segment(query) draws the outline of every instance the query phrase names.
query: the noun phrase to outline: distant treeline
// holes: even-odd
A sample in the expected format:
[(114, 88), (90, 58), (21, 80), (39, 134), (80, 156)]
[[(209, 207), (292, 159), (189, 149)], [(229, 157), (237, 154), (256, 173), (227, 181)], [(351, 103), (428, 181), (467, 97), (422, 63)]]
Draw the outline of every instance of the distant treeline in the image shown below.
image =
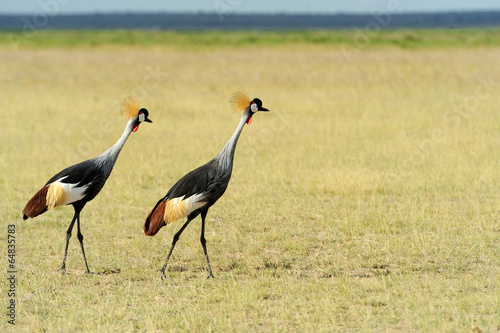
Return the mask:
[(411, 28), (451, 28), (474, 27), (493, 27), (500, 26), (500, 12), (462, 12), (405, 14), (382, 11), (377, 13), (360, 15), (350, 14), (337, 14), (333, 15), (257, 14), (247, 15), (235, 14), (222, 8), (219, 13), (210, 13), (188, 14), (184, 13), (138, 14), (87, 14), (69, 15), (43, 11), (30, 15), (0, 15), (0, 29), (24, 30), (43, 29), (175, 29), (179, 30), (226, 29), (329, 29), (358, 28), (371, 30), (382, 29)]

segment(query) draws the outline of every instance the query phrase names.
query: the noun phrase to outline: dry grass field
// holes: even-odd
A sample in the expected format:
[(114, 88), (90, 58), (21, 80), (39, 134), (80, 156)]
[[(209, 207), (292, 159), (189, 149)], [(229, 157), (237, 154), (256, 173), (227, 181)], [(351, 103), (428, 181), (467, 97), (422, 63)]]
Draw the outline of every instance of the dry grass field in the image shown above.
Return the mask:
[[(294, 43), (218, 46), (127, 45), (37, 46), (14, 49), (7, 43), (0, 45), (0, 98), (3, 102), (0, 156), (0, 221), (1, 269), (7, 272), (8, 224), (16, 225), (16, 326), (7, 324), (8, 282), (3, 282), (1, 331), (38, 332), (334, 332), (431, 332), (499, 332), (500, 322), (500, 48), (495, 45), (461, 45), (403, 48), (397, 45), (364, 46), (347, 58), (339, 44)], [(166, 226), (154, 237), (146, 237), (141, 230), (147, 213), (179, 177), (215, 156), (231, 136), (240, 118), (229, 108), (228, 99), (237, 90), (262, 99), (270, 113), (260, 113), (244, 128), (236, 152), (233, 176), (226, 194), (209, 210), (206, 239), (215, 279), (206, 279), (205, 261), (199, 239), (201, 219), (193, 220), (177, 244), (164, 282), (156, 270), (162, 266), (173, 236), (182, 223)], [(59, 273), (67, 230), (74, 209), (64, 206), (24, 222), (21, 213), (26, 202), (45, 182), (64, 167), (101, 154), (119, 138), (127, 122), (119, 114), (120, 100), (132, 93), (149, 111), (154, 124), (144, 124), (129, 138), (103, 191), (81, 212), (82, 227), (90, 270), (107, 274), (86, 275), (75, 230), (70, 243), (66, 276)]]

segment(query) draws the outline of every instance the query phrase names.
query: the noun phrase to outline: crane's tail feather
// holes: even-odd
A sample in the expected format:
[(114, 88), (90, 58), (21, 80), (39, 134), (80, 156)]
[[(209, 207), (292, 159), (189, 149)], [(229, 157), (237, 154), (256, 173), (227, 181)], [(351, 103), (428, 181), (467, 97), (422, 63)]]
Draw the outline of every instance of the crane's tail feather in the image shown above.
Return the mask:
[(203, 201), (204, 195), (202, 194), (197, 194), (185, 199), (181, 197), (166, 199), (167, 200), (162, 199), (157, 203), (146, 219), (144, 227), (144, 231), (146, 235), (153, 236), (158, 232), (160, 228), (168, 224), (176, 221), (187, 216), (194, 211), (200, 208), (207, 203)]
[(158, 202), (151, 212), (147, 216), (144, 226), (144, 233), (149, 236), (153, 236), (166, 224), (164, 220), (165, 204), (167, 202), (162, 199), (158, 201)]
[(46, 199), (47, 195), (50, 185), (47, 185), (38, 191), (28, 202), (25, 207), (23, 211), (23, 221), (29, 218), (33, 218), (43, 213), (48, 210)]

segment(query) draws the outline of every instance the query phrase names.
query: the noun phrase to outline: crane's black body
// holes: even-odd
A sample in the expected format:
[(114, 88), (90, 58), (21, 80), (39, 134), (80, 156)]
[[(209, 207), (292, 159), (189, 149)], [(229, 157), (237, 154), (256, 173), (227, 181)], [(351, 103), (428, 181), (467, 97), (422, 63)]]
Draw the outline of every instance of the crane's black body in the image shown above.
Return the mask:
[(84, 194), (84, 198), (74, 203), (86, 203), (94, 199), (103, 187), (110, 174), (110, 171), (104, 168), (96, 162), (97, 157), (71, 166), (61, 171), (51, 178), (45, 185), (46, 186), (62, 178), (61, 183), (72, 184), (76, 184), (77, 187), (86, 187)]
[[(162, 200), (166, 200), (178, 197), (190, 197), (196, 194), (204, 193), (204, 201), (207, 203), (202, 207), (208, 209), (222, 196), (227, 188), (232, 172), (232, 162), (229, 168), (219, 168), (216, 158), (214, 159), (209, 162), (188, 173), (175, 183)], [(190, 214), (200, 213), (202, 208), (194, 211)]]
[(149, 113), (146, 109), (140, 109), (136, 117), (130, 119), (124, 132), (116, 144), (99, 156), (74, 165), (64, 169), (52, 177), (28, 202), (23, 211), (23, 219), (33, 218), (56, 206), (65, 205), (72, 205), (75, 212), (66, 234), (66, 239), (65, 250), (61, 270), (64, 275), (69, 242), (75, 222), (77, 222), (77, 236), (79, 240), (86, 269), (86, 273), (90, 273), (83, 244), (83, 236), (81, 232), (80, 221), (80, 213), (86, 204), (97, 196), (103, 187), (111, 172), (118, 156), (123, 146), (131, 133), (131, 132), (136, 131), (141, 121), (152, 122), (147, 118)]
[(224, 193), (228, 186), (232, 171), (232, 164), (230, 170), (222, 170), (217, 168), (217, 161), (214, 159), (202, 166), (190, 172), (177, 181), (162, 200), (166, 200), (179, 197), (190, 197), (199, 193), (204, 193), (204, 200), (206, 204), (190, 213), (187, 217), (187, 221), (185, 223), (174, 237), (173, 242), (164, 266), (160, 270), (163, 279), (165, 276), (165, 271), (167, 263), (177, 241), (183, 231), (191, 221), (201, 214), (202, 222), (202, 227), (200, 241), (203, 248), (207, 263), (209, 277), (213, 277), (206, 246), (206, 241), (204, 236), (205, 224), (205, 219), (209, 209)]
[[(254, 99), (245, 109), (236, 131), (223, 149), (214, 159), (186, 174), (174, 184), (163, 198), (159, 200), (145, 221), (144, 232), (151, 237), (156, 234), (160, 228), (182, 217), (187, 217), (186, 221), (175, 235), (164, 265), (160, 270), (161, 278), (165, 278), (165, 270), (176, 243), (184, 230), (192, 220), (201, 215), (202, 222), (200, 239), (207, 263), (208, 277), (213, 277), (206, 246), (206, 242), (204, 234), (206, 216), (210, 207), (223, 195), (227, 188), (232, 172), (235, 148), (240, 134), (245, 124), (250, 122), (252, 116), (258, 111), (270, 111), (262, 106), (260, 99)], [(184, 214), (177, 214), (180, 210)]]
[(96, 158), (73, 165), (63, 170), (50, 179), (45, 186), (47, 186), (59, 179), (64, 178), (60, 182), (67, 184), (71, 184), (76, 183), (76, 187), (86, 187), (82, 199), (71, 203), (75, 212), (71, 222), (66, 232), (66, 239), (64, 255), (61, 271), (65, 273), (67, 253), (70, 239), (72, 234), (72, 230), (76, 219), (77, 223), (77, 237), (79, 241), (86, 269), (86, 273), (90, 273), (83, 244), (83, 236), (80, 225), (80, 213), (86, 204), (88, 202), (95, 198), (101, 190), (110, 174), (111, 170), (108, 171), (95, 162)]

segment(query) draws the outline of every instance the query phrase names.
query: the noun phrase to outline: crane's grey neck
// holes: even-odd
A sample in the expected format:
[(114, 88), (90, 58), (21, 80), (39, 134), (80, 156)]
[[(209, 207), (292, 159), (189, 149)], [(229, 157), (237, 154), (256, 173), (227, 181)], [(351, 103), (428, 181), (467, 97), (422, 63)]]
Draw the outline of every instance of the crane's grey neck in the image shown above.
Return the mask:
[(236, 130), (233, 134), (220, 153), (216, 156), (214, 160), (216, 160), (221, 168), (225, 170), (232, 170), (234, 155), (237, 142), (244, 126), (248, 118), (248, 114), (246, 110), (241, 118), (238, 126)]
[(135, 122), (135, 118), (130, 119), (123, 133), (117, 142), (111, 147), (99, 156), (96, 159), (96, 163), (104, 168), (105, 172), (110, 173), (117, 159), (120, 152), (131, 133)]

